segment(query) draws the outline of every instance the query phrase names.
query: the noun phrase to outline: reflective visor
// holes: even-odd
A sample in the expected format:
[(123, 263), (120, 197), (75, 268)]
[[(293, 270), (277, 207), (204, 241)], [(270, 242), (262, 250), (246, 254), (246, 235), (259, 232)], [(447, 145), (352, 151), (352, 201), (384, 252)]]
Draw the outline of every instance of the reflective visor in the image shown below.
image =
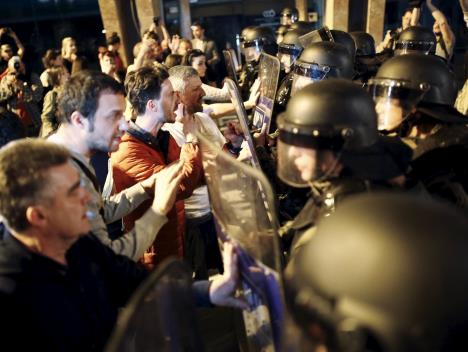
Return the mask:
[(427, 55), (435, 52), (435, 48), (436, 42), (416, 41), (397, 41), (395, 45), (395, 55), (399, 55), (417, 52), (419, 53), (423, 53)]
[(295, 62), (293, 69), (293, 80), (291, 88), (291, 96), (293, 96), (297, 91), (310, 84), (321, 80), (325, 78), (326, 74), (329, 72), (330, 68), (329, 66), (324, 66), (312, 63), (312, 64), (305, 63), (301, 62)]
[(334, 39), (328, 27), (325, 26), (321, 28), (310, 32), (303, 35), (299, 37), (299, 41), (301, 45), (305, 48), (314, 43), (318, 42), (327, 41), (334, 42)]
[(299, 56), (302, 50), (302, 49), (297, 47), (293, 45), (289, 45), (281, 44), (279, 47), (277, 56), (280, 62), (282, 67), (285, 71), (287, 73), (289, 73), (293, 64), (294, 64), (296, 60)]
[(256, 40), (248, 41), (242, 41), (242, 46), (245, 50), (245, 48), (254, 47), (261, 47), (262, 45), (262, 40), (260, 39), (254, 39)]
[(367, 88), (372, 95), (376, 105), (376, 110), (378, 117), (378, 129), (381, 131), (392, 131), (399, 127), (403, 120), (408, 116), (430, 87), (429, 85), (425, 83), (418, 85), (414, 85), (409, 82), (387, 79), (370, 79)]
[(256, 61), (260, 56), (262, 49), (262, 44), (261, 40), (256, 40), (252, 41), (246, 42), (244, 41), (242, 44), (242, 51), (245, 57), (247, 62)]
[(296, 58), (300, 55), (302, 49), (293, 45), (284, 44), (280, 44), (278, 49), (278, 53), (292, 56)]
[(299, 61), (294, 65), (293, 72), (296, 74), (301, 76), (308, 77), (315, 81), (318, 81), (323, 79), (329, 71), (330, 67), (325, 65), (321, 65), (314, 63), (307, 63)]

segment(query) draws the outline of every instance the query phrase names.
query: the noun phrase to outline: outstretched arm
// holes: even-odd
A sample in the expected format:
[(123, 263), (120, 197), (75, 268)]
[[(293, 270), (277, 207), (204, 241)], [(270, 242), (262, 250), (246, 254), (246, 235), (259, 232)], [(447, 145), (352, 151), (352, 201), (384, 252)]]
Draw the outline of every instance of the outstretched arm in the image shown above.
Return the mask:
[[(434, 19), (440, 30), (441, 35), (447, 50), (449, 51), (447, 59), (450, 59), (452, 52), (451, 48), (453, 48), (455, 41), (455, 36), (450, 26), (449, 25), (445, 16), (438, 8), (433, 5), (431, 0), (426, 0), (426, 3)], [(466, 0), (460, 0), (461, 3)]]

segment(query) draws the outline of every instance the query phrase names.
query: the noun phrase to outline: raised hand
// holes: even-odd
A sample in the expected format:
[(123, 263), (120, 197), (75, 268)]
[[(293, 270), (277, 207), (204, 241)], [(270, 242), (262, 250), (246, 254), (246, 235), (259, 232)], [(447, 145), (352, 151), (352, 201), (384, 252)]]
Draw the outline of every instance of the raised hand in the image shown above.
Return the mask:
[(156, 174), (154, 197), (152, 207), (154, 210), (162, 214), (167, 215), (167, 214), (173, 206), (175, 201), (178, 188), (181, 181), (184, 175), (182, 169), (184, 164), (183, 161), (179, 161), (170, 165)]

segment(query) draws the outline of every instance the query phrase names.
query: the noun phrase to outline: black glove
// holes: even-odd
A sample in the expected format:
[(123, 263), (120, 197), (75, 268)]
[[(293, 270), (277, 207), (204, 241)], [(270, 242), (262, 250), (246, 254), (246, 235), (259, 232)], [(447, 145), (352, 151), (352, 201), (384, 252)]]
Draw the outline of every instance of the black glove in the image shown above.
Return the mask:
[(421, 7), (424, 2), (424, 0), (409, 0), (409, 7), (412, 8), (421, 8)]

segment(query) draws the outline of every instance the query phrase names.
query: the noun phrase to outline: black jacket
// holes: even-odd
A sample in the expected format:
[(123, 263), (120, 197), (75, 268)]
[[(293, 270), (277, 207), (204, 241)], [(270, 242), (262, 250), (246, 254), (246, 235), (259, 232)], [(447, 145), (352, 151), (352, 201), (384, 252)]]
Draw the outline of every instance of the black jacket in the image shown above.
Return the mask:
[[(93, 235), (88, 235), (81, 238), (73, 245), (67, 253), (68, 266), (66, 267), (48, 258), (30, 251), (7, 232), (0, 244), (0, 351), (98, 351), (102, 350), (116, 322), (118, 309), (124, 305), (141, 282), (147, 277), (148, 273), (126, 257), (117, 255), (103, 244)], [(205, 280), (193, 290), (206, 302), (210, 300), (207, 297), (209, 286)]]

